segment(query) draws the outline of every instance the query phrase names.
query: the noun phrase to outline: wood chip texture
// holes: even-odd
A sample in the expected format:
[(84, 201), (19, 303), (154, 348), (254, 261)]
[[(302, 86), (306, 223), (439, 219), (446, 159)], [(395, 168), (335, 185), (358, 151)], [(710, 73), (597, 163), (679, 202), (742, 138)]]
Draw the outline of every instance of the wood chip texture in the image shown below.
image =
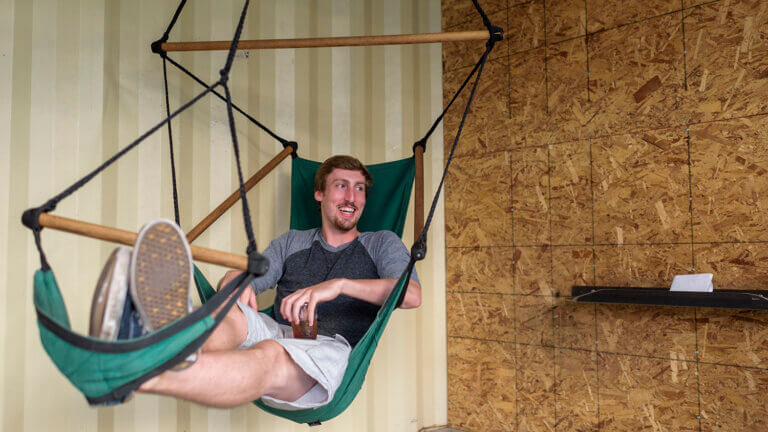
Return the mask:
[[(768, 431), (768, 313), (763, 311), (575, 303), (569, 298), (574, 284), (666, 288), (678, 274), (713, 273), (714, 289), (768, 290), (768, 0), (542, 0), (520, 1), (480, 0), (493, 23), (505, 28), (505, 38), (488, 62), (446, 182), (446, 325), (448, 337), (448, 426), (465, 431)], [(449, 100), (483, 50), (483, 42), (443, 44), (444, 102)], [(483, 28), (469, 0), (442, 0), (444, 31)], [(445, 150), (452, 143), (467, 96), (462, 95), (444, 120)]]

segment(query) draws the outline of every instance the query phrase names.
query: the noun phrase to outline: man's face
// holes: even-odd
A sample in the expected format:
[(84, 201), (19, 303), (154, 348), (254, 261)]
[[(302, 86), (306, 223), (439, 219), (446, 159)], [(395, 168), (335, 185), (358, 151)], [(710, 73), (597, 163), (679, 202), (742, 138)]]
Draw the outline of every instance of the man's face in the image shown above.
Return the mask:
[(365, 178), (361, 171), (340, 169), (336, 168), (327, 176), (324, 191), (315, 191), (315, 199), (320, 202), (323, 225), (329, 224), (339, 230), (346, 232), (355, 228), (361, 216), (366, 202)]

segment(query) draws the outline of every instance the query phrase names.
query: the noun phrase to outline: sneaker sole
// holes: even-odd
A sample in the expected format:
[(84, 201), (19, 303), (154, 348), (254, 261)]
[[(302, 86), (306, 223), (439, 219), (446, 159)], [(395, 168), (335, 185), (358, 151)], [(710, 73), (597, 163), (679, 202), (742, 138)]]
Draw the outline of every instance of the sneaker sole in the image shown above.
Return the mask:
[(172, 222), (165, 220), (152, 221), (143, 227), (137, 238), (131, 263), (131, 276), (130, 291), (137, 310), (142, 319), (146, 331), (154, 331), (188, 314), (189, 310), (189, 290), (193, 272), (190, 249), (186, 241), (184, 233)]
[(108, 259), (102, 271), (98, 281), (92, 302), (89, 330), (89, 336), (110, 340), (116, 340), (118, 333), (129, 286), (128, 275), (131, 259), (131, 249), (122, 246), (115, 249)]

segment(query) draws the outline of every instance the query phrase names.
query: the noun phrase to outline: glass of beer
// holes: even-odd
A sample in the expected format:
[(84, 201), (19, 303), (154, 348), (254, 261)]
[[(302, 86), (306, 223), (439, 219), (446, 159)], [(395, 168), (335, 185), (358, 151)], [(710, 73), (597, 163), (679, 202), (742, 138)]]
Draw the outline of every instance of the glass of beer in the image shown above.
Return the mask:
[(315, 310), (313, 325), (310, 327), (308, 320), (308, 305), (305, 303), (301, 308), (299, 314), (300, 322), (298, 324), (291, 322), (292, 329), (294, 338), (303, 339), (316, 339), (318, 331), (317, 324), (317, 310)]

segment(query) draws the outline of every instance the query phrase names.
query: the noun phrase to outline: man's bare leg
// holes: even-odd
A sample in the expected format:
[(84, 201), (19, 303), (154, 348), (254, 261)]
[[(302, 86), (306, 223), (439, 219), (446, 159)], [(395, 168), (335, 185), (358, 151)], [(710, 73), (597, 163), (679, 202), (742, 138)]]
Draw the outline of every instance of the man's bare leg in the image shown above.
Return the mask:
[(316, 382), (299, 367), (280, 344), (273, 340), (265, 340), (248, 349), (242, 350), (238, 348), (247, 337), (247, 322), (245, 316), (238, 306), (233, 306), (225, 318), (202, 347), (202, 353), (193, 365), (183, 371), (167, 371), (143, 384), (138, 391), (172, 396), (215, 407), (233, 407), (247, 403), (264, 395), (287, 401), (295, 400), (308, 391)]
[(172, 396), (209, 406), (223, 408), (238, 406), (267, 395), (281, 400), (292, 401), (297, 399), (313, 387), (316, 381), (307, 375), (292, 359), (281, 345), (273, 340), (265, 340), (246, 350), (203, 352), (192, 366), (180, 372), (167, 371), (143, 384), (138, 391)]
[(246, 340), (248, 332), (248, 325), (246, 317), (238, 305), (233, 305), (225, 317), (201, 348), (203, 352), (210, 351), (235, 350)]

